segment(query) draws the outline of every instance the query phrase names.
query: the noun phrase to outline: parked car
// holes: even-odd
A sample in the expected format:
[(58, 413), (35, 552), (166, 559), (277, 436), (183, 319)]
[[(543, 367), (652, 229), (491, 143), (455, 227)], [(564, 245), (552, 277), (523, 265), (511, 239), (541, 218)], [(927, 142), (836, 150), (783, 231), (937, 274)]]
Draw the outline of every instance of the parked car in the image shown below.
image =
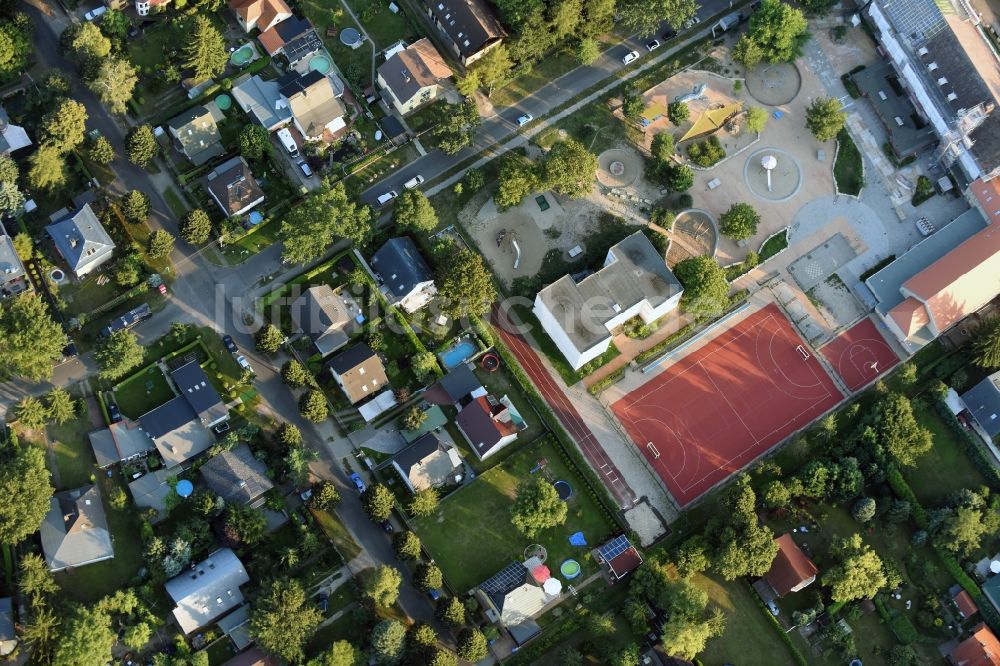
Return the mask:
[(78, 350), (74, 342), (70, 342), (62, 351), (62, 357), (61, 362), (65, 362), (69, 360), (78, 356)]
[(116, 403), (108, 403), (108, 412), (112, 423), (117, 423), (122, 421), (122, 416), (118, 407)]
[(107, 7), (103, 6), (99, 6), (85, 13), (85, 19), (88, 21), (93, 21), (101, 16), (106, 13)]
[(647, 51), (651, 52), (659, 48), (661, 44), (658, 40), (654, 39), (646, 43)]
[(662, 34), (662, 39), (665, 41), (674, 38), (677, 34), (676, 30), (672, 29), (673, 28), (669, 28)]
[(238, 354), (238, 349), (234, 342), (233, 338), (229, 334), (221, 336), (222, 341), (227, 350), (232, 354)]
[(249, 370), (253, 372), (252, 366), (251, 365), (244, 355), (239, 355), (236, 359), (237, 363), (245, 370)]
[(218, 435), (222, 435), (230, 430), (231, 427), (229, 421), (225, 421), (212, 427), (212, 430)]
[(153, 315), (149, 304), (143, 303), (110, 322), (109, 325), (103, 328), (100, 333), (100, 337), (107, 337), (120, 330), (127, 330), (152, 317)]
[(772, 615), (776, 616), (779, 615), (779, 609), (773, 600), (767, 602), (768, 608)]
[(398, 192), (392, 190), (377, 197), (377, 202), (379, 206), (383, 206), (398, 196)]
[(683, 25), (683, 29), (687, 30), (700, 23), (701, 19), (697, 16), (693, 16), (693, 17), (687, 20)]
[(380, 526), (386, 533), (394, 533), (394, 528), (390, 521), (387, 519), (379, 522)]
[(363, 480), (358, 473), (353, 473), (350, 475), (350, 479), (359, 493), (364, 493), (367, 489), (365, 484)]
[(640, 54), (636, 51), (631, 51), (622, 58), (622, 62), (626, 65), (634, 61), (639, 58)]
[(320, 611), (325, 614), (327, 612), (329, 603), (329, 595), (325, 593), (321, 593), (318, 597), (318, 606)]
[(418, 174), (404, 183), (403, 187), (408, 190), (413, 189), (424, 183), (425, 180), (423, 176)]
[(529, 123), (533, 120), (533, 116), (529, 113), (525, 113), (517, 118), (516, 122), (518, 127), (522, 127)]
[(313, 175), (313, 171), (307, 162), (301, 161), (296, 164), (302, 172), (306, 177), (310, 177)]

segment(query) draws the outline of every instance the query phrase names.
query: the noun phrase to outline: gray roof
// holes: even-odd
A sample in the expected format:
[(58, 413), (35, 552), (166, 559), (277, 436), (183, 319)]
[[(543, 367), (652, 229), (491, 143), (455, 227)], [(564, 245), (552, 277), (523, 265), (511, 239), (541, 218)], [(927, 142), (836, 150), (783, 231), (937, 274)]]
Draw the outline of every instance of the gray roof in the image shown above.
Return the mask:
[(116, 246), (88, 204), (67, 218), (47, 226), (46, 229), (60, 254), (75, 273), (85, 273), (89, 267), (107, 260)]
[(313, 341), (318, 351), (325, 356), (346, 344), (359, 323), (357, 319), (361, 314), (360, 309), (355, 301), (349, 297), (343, 297), (340, 291), (336, 291), (326, 284), (309, 287), (292, 305), (291, 316), (296, 325), (304, 331)]
[(241, 444), (232, 450), (223, 452), (211, 458), (199, 470), (206, 486), (224, 499), (227, 503), (232, 502), (249, 503), (271, 489), (273, 485), (267, 477), (267, 466), (255, 458), (248, 445)]
[(457, 455), (450, 455), (433, 433), (428, 433), (417, 439), (393, 456), (392, 464), (406, 481), (411, 490), (418, 490), (439, 485), (448, 481), (455, 469), (460, 467)]
[(46, 561), (51, 572), (80, 566), (112, 558), (114, 554), (111, 538), (98, 487), (92, 485), (55, 494), (50, 501), (50, 508), (41, 526), (41, 539)]
[(165, 516), (167, 508), (166, 499), (174, 491), (167, 480), (177, 472), (164, 468), (160, 468), (129, 483), (129, 489), (136, 506), (152, 508), (158, 510), (158, 515), (154, 522)]
[(581, 351), (588, 349), (611, 336), (605, 324), (623, 311), (645, 300), (655, 309), (681, 292), (683, 288), (666, 264), (665, 260), (642, 232), (636, 232), (610, 248), (604, 267), (577, 283), (568, 274), (539, 291), (537, 297), (546, 307), (563, 329), (576, 348)]
[(962, 400), (981, 427), (992, 437), (996, 437), (1000, 432), (1000, 370), (990, 375), (977, 384), (973, 388), (960, 396)]
[(969, 135), (974, 142), (970, 150), (979, 162), (985, 166), (984, 170), (988, 170), (1000, 164), (1000, 110), (995, 110), (974, 130)]
[(275, 81), (266, 81), (258, 75), (253, 76), (233, 87), (232, 92), (237, 104), (259, 124), (270, 130), (288, 122), (291, 118), (291, 112), (286, 102), (281, 96), (279, 83)]
[(13, 620), (13, 609), (11, 597), (4, 597), (0, 599), (0, 642), (6, 641), (17, 640)]
[(168, 467), (174, 467), (208, 449), (214, 441), (212, 434), (201, 422), (188, 401), (182, 395), (176, 397), (140, 417), (140, 422), (148, 434), (152, 438), (157, 449)]
[(237, 650), (243, 650), (254, 642), (249, 631), (249, 604), (244, 604), (218, 621), (217, 625), (222, 632), (229, 637), (234, 644)]
[(454, 405), (483, 385), (466, 363), (462, 363), (441, 378), (425, 392), (424, 399), (433, 404), (441, 404)]
[(411, 238), (407, 237), (390, 238), (373, 256), (371, 263), (372, 267), (379, 275), (394, 300), (398, 301), (411, 293), (418, 285), (433, 280), (433, 274)]
[(502, 38), (505, 33), (498, 20), (491, 5), (483, 0), (427, 0), (426, 5), (436, 21), (455, 45), (463, 57), (468, 57), (477, 53), (486, 46)]
[(98, 468), (105, 468), (121, 460), (114, 438), (109, 428), (104, 428), (88, 433), (88, 438), (95, 456)]
[(264, 195), (246, 162), (238, 156), (220, 165), (210, 173), (207, 179), (208, 190), (227, 216), (239, 214), (256, 205), (264, 200)]
[(21, 261), (16, 252), (11, 237), (6, 234), (0, 233), (0, 285), (2, 285), (24, 276), (25, 272)]
[(32, 142), (26, 131), (23, 127), (11, 124), (9, 116), (4, 108), (0, 105), (0, 153), (5, 154), (30, 146)]
[(206, 106), (198, 105), (171, 119), (168, 124), (171, 133), (177, 141), (183, 154), (195, 165), (203, 164), (213, 157), (220, 155), (225, 151), (221, 143), (221, 135), (217, 123), (223, 117), (213, 101)]
[(376, 356), (375, 352), (365, 343), (360, 343), (348, 349), (334, 357), (328, 362), (328, 366), (338, 374), (342, 375), (355, 368), (374, 356)]
[(883, 316), (905, 299), (900, 291), (903, 283), (941, 258), (958, 245), (986, 227), (985, 221), (977, 209), (972, 208), (922, 241), (884, 268), (868, 278), (865, 283), (878, 299), (877, 309)]
[(197, 361), (192, 361), (171, 372), (171, 377), (180, 393), (189, 403), (203, 425), (211, 426), (224, 420), (228, 417), (228, 411), (220, 396)]
[(176, 605), (172, 615), (186, 635), (207, 624), (244, 602), (239, 586), (250, 581), (242, 563), (231, 549), (225, 548), (215, 552), (183, 573), (165, 583), (166, 590)]

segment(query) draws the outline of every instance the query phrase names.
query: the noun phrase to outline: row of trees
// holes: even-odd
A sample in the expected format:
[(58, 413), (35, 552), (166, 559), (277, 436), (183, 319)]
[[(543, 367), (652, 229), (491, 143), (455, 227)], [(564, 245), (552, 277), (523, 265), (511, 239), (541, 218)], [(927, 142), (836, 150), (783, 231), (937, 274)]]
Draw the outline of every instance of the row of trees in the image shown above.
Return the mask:
[(579, 142), (570, 137), (557, 143), (550, 149), (541, 162), (536, 163), (519, 154), (509, 153), (501, 163), (498, 189), (494, 196), (497, 206), (502, 209), (517, 205), (529, 194), (536, 191), (550, 189), (569, 197), (582, 197), (592, 190), (598, 166), (598, 158)]

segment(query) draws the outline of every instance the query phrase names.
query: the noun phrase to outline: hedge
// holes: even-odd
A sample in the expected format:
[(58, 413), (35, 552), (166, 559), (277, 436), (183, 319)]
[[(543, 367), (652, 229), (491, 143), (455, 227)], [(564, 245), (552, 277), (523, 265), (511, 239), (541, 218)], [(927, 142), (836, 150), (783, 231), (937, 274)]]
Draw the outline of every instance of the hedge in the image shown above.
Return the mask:
[(967, 454), (973, 463), (986, 479), (991, 489), (995, 491), (1000, 490), (1000, 471), (991, 462), (983, 447), (961, 424), (943, 400), (936, 400), (935, 405), (941, 417), (953, 432), (962, 444)]
[(624, 366), (611, 373), (593, 384), (588, 388), (588, 392), (595, 395), (608, 388), (624, 377), (627, 367), (628, 366)]
[(884, 623), (889, 627), (896, 637), (898, 641), (904, 645), (909, 645), (919, 639), (919, 634), (917, 630), (906, 616), (889, 610), (881, 597), (877, 596), (874, 600), (875, 605)]
[[(398, 309), (394, 307), (390, 307), (394, 317), (399, 325), (401, 326), (405, 335), (418, 353), (430, 353), (426, 347), (413, 330), (410, 324)], [(435, 356), (435, 364), (433, 367), (435, 374), (439, 377), (443, 376), (444, 372), (441, 368)]]
[(697, 324), (691, 323), (686, 325), (660, 342), (637, 355), (634, 360), (639, 364), (664, 353), (681, 342), (685, 338), (690, 335)]
[(899, 498), (906, 501), (911, 505), (913, 518), (918, 527), (923, 530), (928, 529), (928, 520), (926, 512), (910, 487), (897, 468), (891, 467), (887, 473), (887, 480), (890, 486)]
[(794, 661), (799, 666), (809, 666), (809, 663), (792, 641), (785, 629), (775, 616), (773, 615), (753, 588), (748, 583), (747, 586), (751, 596), (756, 600), (759, 610), (767, 617), (779, 636), (786, 646)]

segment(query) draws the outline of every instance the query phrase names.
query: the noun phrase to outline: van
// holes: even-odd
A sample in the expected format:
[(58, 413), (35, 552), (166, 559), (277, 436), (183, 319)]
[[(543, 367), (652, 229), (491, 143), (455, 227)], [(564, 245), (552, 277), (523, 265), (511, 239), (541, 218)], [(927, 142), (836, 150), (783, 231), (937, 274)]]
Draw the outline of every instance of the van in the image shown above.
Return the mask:
[(288, 128), (283, 128), (278, 130), (277, 135), (282, 144), (290, 156), (294, 157), (298, 157), (299, 154), (297, 145)]
[(377, 197), (377, 202), (379, 206), (383, 206), (393, 199), (397, 197), (398, 193), (395, 191), (389, 191)]
[(85, 19), (88, 21), (93, 21), (107, 12), (107, 7), (103, 6), (99, 6), (85, 13)]
[(424, 182), (424, 177), (420, 175), (417, 175), (412, 178), (404, 183), (403, 187), (408, 190), (416, 188)]

